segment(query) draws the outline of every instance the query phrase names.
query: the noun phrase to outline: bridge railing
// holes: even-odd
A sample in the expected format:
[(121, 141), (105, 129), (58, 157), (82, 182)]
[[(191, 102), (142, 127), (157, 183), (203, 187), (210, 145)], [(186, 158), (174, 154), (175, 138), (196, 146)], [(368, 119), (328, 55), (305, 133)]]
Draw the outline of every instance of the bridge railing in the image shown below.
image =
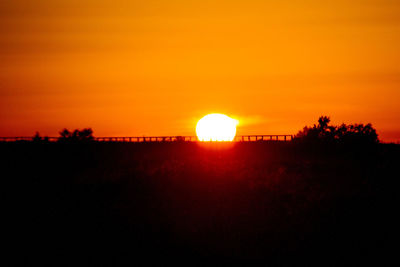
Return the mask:
[(254, 141), (290, 141), (293, 139), (293, 135), (243, 135), (241, 136), (235, 136), (234, 142), (235, 141), (249, 142)]
[[(173, 142), (180, 141), (191, 142), (195, 142), (199, 141), (198, 136), (153, 136), (131, 137), (94, 137), (93, 141), (102, 142)], [(289, 141), (293, 139), (293, 135), (243, 135), (239, 136), (235, 136), (233, 142), (244, 142), (267, 141)], [(33, 137), (0, 137), (0, 142), (6, 142), (29, 141), (35, 141), (39, 139)], [(55, 142), (60, 140), (60, 137), (43, 137), (39, 140), (44, 141)]]

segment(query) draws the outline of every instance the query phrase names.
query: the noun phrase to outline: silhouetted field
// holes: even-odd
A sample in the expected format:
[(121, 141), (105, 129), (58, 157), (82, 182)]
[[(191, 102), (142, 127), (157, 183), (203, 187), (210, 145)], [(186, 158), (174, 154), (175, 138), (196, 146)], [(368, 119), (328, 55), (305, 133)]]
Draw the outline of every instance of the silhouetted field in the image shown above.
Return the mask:
[(17, 142), (0, 144), (2, 179), (6, 207), (3, 216), (7, 247), (6, 253), (17, 263), (98, 264), (180, 261), (189, 263), (205, 261), (263, 261), (267, 263), (315, 263), (323, 265), (376, 263), (381, 264), (397, 262), (398, 242), (398, 203), (400, 149), (398, 145), (378, 144), (365, 147), (332, 145), (320, 146), (279, 142), (263, 142), (227, 144), (167, 143), (51, 143)]

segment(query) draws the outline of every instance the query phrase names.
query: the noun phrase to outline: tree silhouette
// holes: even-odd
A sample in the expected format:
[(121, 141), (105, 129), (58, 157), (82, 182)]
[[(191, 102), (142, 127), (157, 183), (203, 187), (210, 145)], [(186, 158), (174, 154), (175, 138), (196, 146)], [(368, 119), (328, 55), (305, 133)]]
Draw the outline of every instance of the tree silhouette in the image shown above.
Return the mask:
[(36, 132), (34, 136), (32, 137), (32, 141), (35, 142), (48, 142), (49, 140), (49, 138), (47, 136), (41, 137), (39, 132)]
[(42, 137), (40, 136), (39, 132), (36, 132), (33, 138), (32, 137), (32, 141), (37, 142), (38, 142), (42, 141)]
[(325, 131), (328, 126), (329, 122), (330, 122), (330, 118), (326, 116), (321, 116), (318, 120), (319, 125), (318, 126), (319, 129), (323, 131)]
[(59, 132), (60, 136), (60, 139), (67, 139), (71, 138), (71, 133), (68, 129), (64, 128), (63, 130)]
[(375, 130), (370, 123), (366, 124), (352, 124), (348, 125), (344, 124), (344, 123), (338, 126), (333, 126), (329, 125), (330, 121), (330, 118), (326, 116), (321, 116), (318, 120), (318, 125), (314, 125), (311, 127), (305, 126), (303, 130), (299, 131), (295, 138), (297, 140), (308, 142), (320, 142), (343, 143), (355, 143), (370, 144), (379, 142), (378, 135)]
[(65, 128), (63, 130), (58, 133), (60, 134), (59, 141), (64, 142), (68, 141), (69, 142), (82, 142), (93, 141), (94, 139), (93, 134), (93, 130), (90, 128), (85, 128), (81, 130), (77, 129), (76, 129), (72, 132)]

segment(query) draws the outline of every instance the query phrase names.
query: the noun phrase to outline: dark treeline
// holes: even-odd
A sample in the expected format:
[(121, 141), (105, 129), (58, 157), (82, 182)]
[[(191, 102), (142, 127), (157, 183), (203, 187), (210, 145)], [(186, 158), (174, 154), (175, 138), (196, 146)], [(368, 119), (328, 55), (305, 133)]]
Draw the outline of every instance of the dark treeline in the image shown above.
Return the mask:
[[(74, 142), (72, 143), (81, 142), (85, 142), (92, 141), (94, 140), (93, 131), (91, 128), (85, 128), (81, 130), (80, 129), (76, 129), (72, 131), (69, 130), (65, 128), (59, 132), (59, 136), (58, 141), (61, 142)], [(33, 138), (32, 137), (32, 141), (37, 142), (48, 142), (49, 140), (48, 136), (42, 137), (39, 132), (36, 132)]]
[(343, 124), (336, 126), (329, 125), (330, 121), (330, 118), (326, 116), (321, 116), (318, 120), (318, 124), (311, 127), (307, 126), (294, 137), (296, 141), (311, 143), (331, 143), (349, 145), (369, 145), (379, 143), (378, 135), (376, 131), (370, 123), (366, 124), (353, 124), (349, 125)]
[[(294, 136), (294, 141), (298, 143), (317, 144), (317, 145), (326, 144), (338, 144), (354, 146), (355, 145), (372, 145), (380, 142), (376, 131), (370, 123), (366, 124), (349, 124), (351, 125), (342, 124), (338, 126), (329, 125), (330, 121), (330, 118), (326, 116), (321, 116), (318, 120), (318, 124), (314, 124), (312, 127), (306, 126)], [(58, 141), (63, 142), (86, 142), (94, 140), (93, 131), (91, 128), (77, 129), (71, 131), (65, 128), (59, 132), (59, 137)], [(49, 141), (48, 137), (41, 137), (38, 131), (31, 140), (36, 142), (43, 141), (47, 142)], [(177, 141), (183, 141), (182, 137), (177, 136)]]
[[(5, 221), (7, 253), (15, 263), (88, 264), (148, 263), (182, 261), (189, 263), (201, 261), (243, 263), (259, 261), (269, 264), (316, 264), (320, 265), (367, 264), (385, 265), (397, 262), (398, 226), (397, 222), (400, 146), (369, 141), (361, 145), (343, 145), (337, 138), (325, 137), (332, 131), (324, 118), (319, 124), (304, 131), (295, 142), (210, 143), (206, 144), (186, 142), (156, 143), (47, 142), (20, 142), (0, 143), (0, 158), (2, 174), (2, 187), (6, 192), (6, 208), (3, 214)], [(348, 132), (359, 132), (348, 126)], [(309, 134), (317, 137), (312, 142)]]
[(64, 129), (59, 133), (60, 135), (59, 141), (64, 142), (69, 142), (67, 141), (74, 142), (80, 142), (93, 141), (94, 139), (93, 134), (93, 130), (90, 128), (85, 128), (81, 130), (77, 129), (73, 131), (72, 132), (67, 129)]

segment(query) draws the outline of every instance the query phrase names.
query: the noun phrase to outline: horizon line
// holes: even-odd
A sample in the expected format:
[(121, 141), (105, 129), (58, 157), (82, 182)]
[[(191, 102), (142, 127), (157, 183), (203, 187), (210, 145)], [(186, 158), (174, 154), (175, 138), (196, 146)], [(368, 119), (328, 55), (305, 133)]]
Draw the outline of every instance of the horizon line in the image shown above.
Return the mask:
[[(202, 141), (196, 136), (190, 136), (177, 135), (173, 136), (123, 136), (101, 137), (94, 137), (89, 139), (94, 141), (105, 142), (160, 142), (167, 141), (165, 142), (176, 141)], [(286, 141), (293, 140), (294, 135), (282, 134), (275, 135), (238, 135), (234, 137), (232, 141)], [(58, 141), (63, 139), (64, 137), (58, 136), (60, 137), (40, 136), (37, 137), (33, 136), (16, 136), (12, 137), (0, 137), (0, 141), (6, 142), (21, 141), (36, 141), (34, 140), (43, 141)], [(210, 141), (216, 141), (215, 139)]]

